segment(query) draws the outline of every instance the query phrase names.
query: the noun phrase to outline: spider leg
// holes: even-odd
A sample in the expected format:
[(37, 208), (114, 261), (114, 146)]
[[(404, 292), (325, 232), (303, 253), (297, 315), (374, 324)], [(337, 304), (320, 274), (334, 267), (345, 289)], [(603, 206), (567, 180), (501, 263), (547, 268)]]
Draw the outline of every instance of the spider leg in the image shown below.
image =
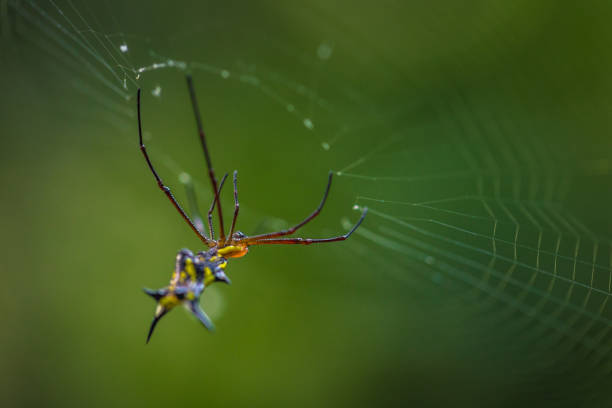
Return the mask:
[[(198, 208), (197, 198), (191, 177), (187, 173), (183, 173), (179, 178), (184, 185), (189, 207), (192, 220), (197, 229), (203, 234), (204, 232), (204, 226), (203, 221)], [(214, 239), (211, 234), (209, 239)]]
[(149, 168), (157, 182), (158, 186), (168, 198), (183, 218), (203, 242), (209, 246), (213, 243), (203, 235), (194, 224), (192, 221), (179, 204), (171, 192), (170, 188), (165, 185), (156, 171), (149, 157), (145, 146), (143, 142), (141, 112), (141, 90), (138, 88), (137, 95), (137, 108), (138, 120), (139, 142), (140, 149), (149, 167)]
[[(207, 146), (201, 118), (191, 76), (187, 74), (186, 79), (188, 88), (190, 95), (193, 109), (198, 131), (206, 162), (208, 170), (209, 177), (211, 181), (212, 191), (215, 196), (215, 201), (218, 201), (218, 191), (217, 182)], [(218, 205), (219, 229), (219, 241), (224, 243), (225, 239), (223, 220), (222, 209), (221, 205)]]
[(209, 234), (212, 240), (213, 238), (214, 240), (214, 234), (212, 218), (213, 211), (215, 207), (215, 204), (222, 205), (218, 202), (221, 190), (228, 175), (227, 172), (223, 177), (221, 181), (218, 189), (217, 192), (214, 197), (208, 212), (207, 214), (208, 218)]
[(257, 241), (283, 236), (290, 235), (309, 222), (317, 216), (321, 211), (325, 203), (329, 193), (332, 181), (333, 174), (330, 170), (328, 177), (328, 182), (322, 199), (320, 203), (316, 209), (307, 217), (303, 221), (296, 225), (288, 229), (275, 232), (252, 236), (240, 241), (249, 245)]
[(286, 238), (264, 239), (259, 240), (249, 243), (248, 245), (276, 244), (298, 244), (307, 245), (317, 243), (326, 243), (346, 240), (360, 225), (364, 219), (367, 213), (367, 207), (365, 207), (362, 212), (361, 216), (355, 225), (346, 234), (330, 238), (317, 239), (305, 238)]
[(231, 228), (228, 235), (228, 236), (231, 241), (233, 235), (237, 218), (239, 211), (238, 191), (237, 190), (237, 170), (235, 170), (233, 174), (234, 196), (235, 207), (234, 211), (234, 215), (232, 221)]

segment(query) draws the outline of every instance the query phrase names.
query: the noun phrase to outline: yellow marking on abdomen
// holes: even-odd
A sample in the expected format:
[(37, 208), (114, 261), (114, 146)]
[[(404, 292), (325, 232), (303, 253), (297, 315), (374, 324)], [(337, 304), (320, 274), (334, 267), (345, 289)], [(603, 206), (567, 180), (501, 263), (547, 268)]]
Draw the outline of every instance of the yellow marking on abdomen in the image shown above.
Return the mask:
[(179, 304), (179, 302), (178, 298), (174, 295), (168, 295), (163, 297), (162, 297), (159, 302), (160, 305), (168, 309), (172, 308), (177, 305)]
[(196, 274), (194, 265), (192, 260), (188, 258), (189, 259), (186, 259), (185, 271), (189, 274), (190, 278), (195, 281), (196, 279)]
[(215, 279), (215, 278), (210, 268), (209, 267), (205, 267), (204, 269), (205, 275), (204, 283), (206, 286), (213, 282)]

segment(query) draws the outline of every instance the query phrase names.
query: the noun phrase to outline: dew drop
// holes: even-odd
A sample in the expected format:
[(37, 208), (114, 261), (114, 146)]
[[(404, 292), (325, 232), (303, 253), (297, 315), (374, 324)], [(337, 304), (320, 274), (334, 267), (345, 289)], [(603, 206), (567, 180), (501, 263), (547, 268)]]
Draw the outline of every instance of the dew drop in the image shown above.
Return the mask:
[(354, 210), (360, 210), (360, 206), (356, 204), (351, 208)]
[(162, 89), (160, 85), (156, 85), (156, 86), (152, 91), (152, 95), (159, 98), (160, 96), (161, 98)]
[(330, 148), (330, 147), (329, 143), (325, 142), (321, 142), (323, 143), (321, 145), (324, 150), (328, 151)]
[(225, 301), (222, 294), (214, 286), (206, 287), (207, 291), (207, 295), (204, 301), (204, 306), (207, 313), (212, 319), (216, 320), (220, 318), (224, 313), (225, 309)]
[(317, 56), (322, 60), (326, 60), (330, 58), (332, 54), (333, 50), (333, 48), (328, 42), (324, 42), (319, 45), (319, 46), (317, 50)]
[(224, 79), (225, 79), (229, 78), (230, 74), (231, 73), (227, 70), (223, 69), (220, 73), (221, 77)]
[(180, 182), (184, 184), (186, 184), (190, 183), (191, 179), (191, 177), (188, 173), (184, 172), (182, 172), (181, 174), (180, 172), (179, 178), (178, 176)]
[(347, 230), (351, 230), (349, 229), (353, 226), (352, 225), (349, 219), (345, 217), (344, 216), (341, 220), (341, 223), (344, 229)]
[(303, 122), (305, 127), (310, 130), (312, 130), (314, 127), (314, 125), (311, 119), (307, 118), (305, 118)]
[(122, 53), (127, 53), (129, 49), (128, 50), (128, 46), (125, 42), (121, 44), (120, 44), (119, 48)]

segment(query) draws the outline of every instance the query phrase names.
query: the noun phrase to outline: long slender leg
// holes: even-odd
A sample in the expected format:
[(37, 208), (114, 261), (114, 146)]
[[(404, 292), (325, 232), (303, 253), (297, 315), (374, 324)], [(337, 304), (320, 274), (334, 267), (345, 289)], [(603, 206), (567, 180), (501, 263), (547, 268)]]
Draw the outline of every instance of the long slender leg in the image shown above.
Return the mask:
[[(190, 75), (186, 76), (188, 88), (190, 95), (200, 139), (204, 154), (208, 170), (209, 177), (211, 181), (212, 191), (214, 195), (218, 195), (218, 190), (217, 183), (206, 142), (206, 139), (199, 110), (192, 79)], [(225, 242), (222, 208), (220, 204), (218, 208), (220, 242)], [(215, 200), (219, 199), (215, 196)]]
[(157, 182), (158, 186), (168, 198), (183, 218), (203, 242), (209, 246), (211, 245), (211, 241), (204, 236), (197, 228), (174, 197), (169, 187), (165, 186), (151, 162), (143, 142), (141, 112), (141, 90), (138, 88), (137, 95), (137, 108), (138, 120), (139, 142), (140, 149), (149, 167), (149, 168)]
[(209, 234), (212, 240), (214, 240), (214, 232), (212, 218), (212, 214), (215, 207), (215, 204), (222, 205), (218, 202), (221, 190), (228, 175), (227, 172), (223, 177), (219, 185), (217, 192), (214, 197), (208, 212), (207, 214), (208, 218)]
[[(202, 218), (199, 212), (197, 198), (191, 177), (186, 173), (180, 174), (179, 180), (184, 184), (189, 207), (192, 220), (197, 229), (204, 235), (204, 226)], [(210, 240), (214, 237), (209, 236)]]
[(360, 218), (350, 231), (343, 235), (330, 238), (317, 239), (303, 238), (288, 238), (266, 239), (255, 241), (247, 245), (277, 244), (298, 244), (307, 245), (315, 243), (326, 243), (346, 240), (357, 229), (364, 219), (367, 213), (367, 206), (363, 211)]
[(233, 174), (234, 196), (235, 207), (232, 221), (231, 228), (228, 235), (230, 241), (232, 239), (232, 235), (233, 235), (237, 218), (239, 211), (238, 191), (237, 190), (237, 170), (235, 170)]
[(318, 207), (307, 217), (303, 221), (296, 225), (286, 230), (282, 230), (277, 232), (268, 233), (249, 237), (241, 241), (242, 242), (248, 244), (252, 242), (258, 241), (262, 239), (266, 239), (289, 235), (293, 234), (293, 233), (316, 217), (321, 211), (325, 203), (329, 193), (332, 181), (333, 174), (330, 170), (328, 177), (328, 182), (325, 191), (324, 195)]

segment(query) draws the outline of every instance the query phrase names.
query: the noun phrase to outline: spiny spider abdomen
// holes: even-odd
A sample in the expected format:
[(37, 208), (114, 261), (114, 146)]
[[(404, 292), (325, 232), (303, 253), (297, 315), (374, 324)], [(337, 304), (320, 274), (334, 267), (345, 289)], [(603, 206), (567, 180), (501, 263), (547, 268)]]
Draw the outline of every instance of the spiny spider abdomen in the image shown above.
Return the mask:
[(206, 314), (199, 306), (199, 299), (205, 287), (217, 281), (231, 283), (224, 271), (228, 261), (219, 255), (216, 247), (205, 252), (201, 251), (194, 255), (189, 249), (181, 249), (177, 255), (175, 269), (168, 286), (158, 290), (144, 289), (145, 292), (157, 301), (157, 306), (154, 318), (151, 324), (147, 339), (148, 342), (159, 319), (175, 307), (182, 304), (200, 320), (204, 326), (210, 330), (214, 330), (214, 326)]

